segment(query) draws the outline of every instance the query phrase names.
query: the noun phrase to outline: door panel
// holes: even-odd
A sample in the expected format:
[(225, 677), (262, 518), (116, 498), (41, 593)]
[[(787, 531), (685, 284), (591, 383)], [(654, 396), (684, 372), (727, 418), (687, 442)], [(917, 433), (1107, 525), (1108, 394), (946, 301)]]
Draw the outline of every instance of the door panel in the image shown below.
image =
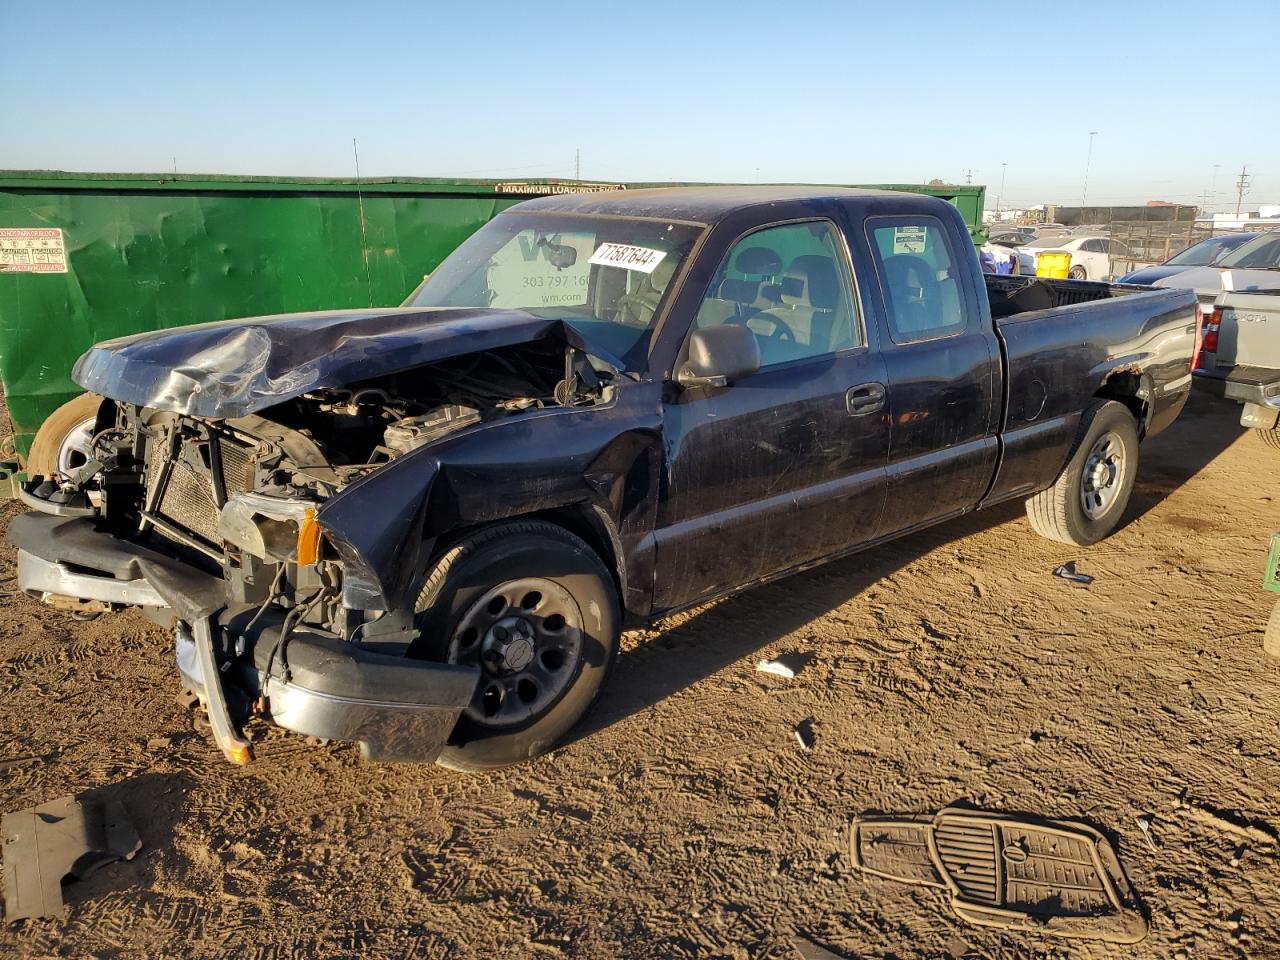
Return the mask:
[(870, 540), (878, 529), (883, 503), (888, 429), (885, 411), (852, 417), (847, 406), (851, 386), (887, 383), (881, 357), (864, 349), (765, 369), (725, 389), (683, 391), (664, 407), (668, 476), (656, 530), (657, 557), (656, 610), (677, 607)]
[(890, 535), (974, 507), (989, 485), (997, 463), (1000, 374), (998, 346), (986, 312), (980, 305), (971, 263), (961, 255), (964, 241), (934, 217), (873, 217), (866, 220), (865, 237), (878, 282), (882, 353), (889, 385), (889, 449), (886, 504), (879, 534)]

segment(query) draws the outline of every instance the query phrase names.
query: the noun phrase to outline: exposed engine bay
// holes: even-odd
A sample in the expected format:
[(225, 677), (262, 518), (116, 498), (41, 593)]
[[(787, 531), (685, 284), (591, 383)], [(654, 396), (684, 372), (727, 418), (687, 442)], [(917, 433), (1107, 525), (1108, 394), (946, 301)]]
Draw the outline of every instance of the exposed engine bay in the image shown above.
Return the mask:
[(551, 407), (590, 406), (608, 399), (616, 370), (576, 347), (548, 338), (459, 356), (342, 387), (322, 387), (243, 416), (223, 419), (199, 417), (125, 403), (104, 404), (92, 445), (93, 459), (71, 476), (35, 480), (23, 496), (31, 505), (66, 516), (89, 516), (115, 536), (141, 543), (226, 579), (228, 606), (287, 609), (286, 627), (310, 623), (345, 639), (373, 637), (379, 619), (403, 649), (412, 636), (404, 617), (369, 614), (343, 601), (343, 562), (323, 540), (316, 516), (326, 502), (356, 481), (415, 451), (474, 426)]

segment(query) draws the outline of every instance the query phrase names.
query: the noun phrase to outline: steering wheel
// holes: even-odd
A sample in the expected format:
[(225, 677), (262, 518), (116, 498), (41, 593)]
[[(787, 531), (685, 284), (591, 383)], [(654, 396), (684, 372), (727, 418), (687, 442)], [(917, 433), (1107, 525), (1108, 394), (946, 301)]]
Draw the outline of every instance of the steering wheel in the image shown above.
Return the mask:
[(768, 334), (764, 335), (768, 339), (783, 342), (796, 342), (796, 337), (794, 332), (785, 322), (773, 315), (766, 313), (761, 308), (753, 308), (754, 312), (731, 319), (727, 322), (736, 323), (746, 326), (753, 320), (762, 320), (771, 324), (772, 328)]

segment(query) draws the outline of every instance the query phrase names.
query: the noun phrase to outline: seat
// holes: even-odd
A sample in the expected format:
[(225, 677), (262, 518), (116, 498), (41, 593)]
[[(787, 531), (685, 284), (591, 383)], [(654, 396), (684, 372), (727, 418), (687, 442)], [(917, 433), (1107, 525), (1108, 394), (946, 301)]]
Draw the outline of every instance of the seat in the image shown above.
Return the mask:
[(662, 296), (674, 273), (675, 265), (674, 260), (664, 259), (648, 275), (642, 274), (635, 289), (619, 298), (617, 318), (618, 322), (634, 326), (648, 328)]
[(724, 277), (713, 287), (714, 293), (705, 298), (697, 314), (696, 325), (701, 328), (717, 325), (737, 319), (769, 306), (776, 302), (767, 298), (766, 289), (772, 285), (766, 282), (766, 278), (772, 279), (781, 272), (781, 258), (774, 250), (757, 246), (744, 249), (735, 257), (732, 266), (735, 273), (753, 276), (758, 279)]
[(894, 326), (900, 334), (911, 336), (942, 326), (939, 285), (932, 267), (922, 258), (907, 254), (896, 254), (883, 260), (887, 300)]
[(794, 336), (797, 343), (810, 348), (804, 353), (815, 356), (853, 345), (851, 321), (846, 311), (840, 311), (840, 283), (839, 274), (832, 258), (820, 255), (803, 255), (792, 260), (779, 285), (779, 304), (762, 312), (763, 316), (779, 322)]

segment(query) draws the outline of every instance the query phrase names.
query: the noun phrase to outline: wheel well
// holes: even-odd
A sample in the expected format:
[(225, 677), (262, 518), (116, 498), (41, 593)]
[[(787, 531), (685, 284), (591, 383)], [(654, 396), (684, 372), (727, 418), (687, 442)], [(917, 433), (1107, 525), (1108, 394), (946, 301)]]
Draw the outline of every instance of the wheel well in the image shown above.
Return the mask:
[(1139, 437), (1145, 433), (1146, 420), (1149, 410), (1149, 389), (1143, 375), (1133, 371), (1117, 371), (1110, 374), (1099, 389), (1094, 393), (1095, 398), (1110, 400), (1121, 403), (1129, 409), (1137, 422)]
[(577, 536), (593, 549), (612, 575), (621, 603), (625, 606), (626, 573), (613, 537), (605, 519), (600, 516), (587, 504), (576, 504), (525, 515), (531, 519), (541, 519), (560, 526)]
[[(599, 557), (612, 576), (620, 604), (625, 608), (626, 571), (606, 520), (600, 516), (588, 504), (576, 504), (556, 508), (513, 515), (493, 522), (498, 523), (522, 520), (541, 520), (561, 527), (583, 540)], [(455, 543), (467, 535), (493, 523), (486, 523), (475, 526), (466, 526), (452, 530), (439, 541), (428, 560), (427, 569), (444, 553), (448, 545)]]

